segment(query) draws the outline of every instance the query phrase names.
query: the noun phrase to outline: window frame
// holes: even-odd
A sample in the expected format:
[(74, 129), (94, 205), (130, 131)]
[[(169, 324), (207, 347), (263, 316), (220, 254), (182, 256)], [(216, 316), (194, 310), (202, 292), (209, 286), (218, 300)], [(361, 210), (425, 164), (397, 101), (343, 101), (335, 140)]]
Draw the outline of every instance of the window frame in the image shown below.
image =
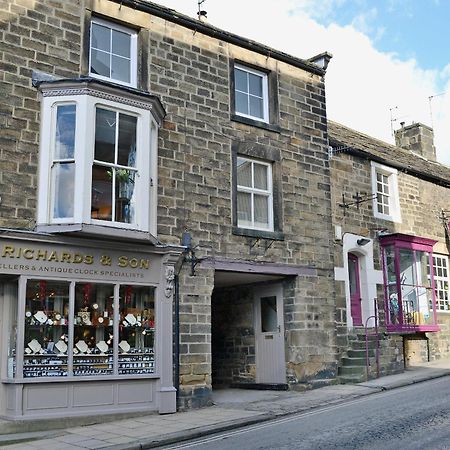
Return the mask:
[[(236, 122), (244, 123), (244, 124), (272, 131), (278, 133), (282, 132), (279, 124), (279, 112), (278, 89), (278, 75), (276, 71), (272, 71), (241, 60), (230, 59), (229, 65), (230, 112), (230, 120)], [(266, 93), (267, 115), (264, 119), (236, 112), (235, 69), (236, 68), (265, 77), (267, 82), (266, 86), (267, 90)]]
[[(232, 232), (234, 235), (275, 240), (284, 240), (284, 234), (282, 230), (283, 218), (282, 210), (281, 169), (281, 153), (279, 149), (245, 141), (237, 141), (232, 144), (232, 166), (231, 170), (232, 180)], [(237, 158), (240, 157), (247, 159), (252, 159), (265, 162), (271, 164), (272, 176), (272, 210), (273, 224), (272, 231), (265, 229), (257, 229), (242, 227), (238, 225), (237, 214)]]
[[(449, 266), (449, 259), (447, 255), (439, 254), (433, 254), (433, 270), (435, 286), (436, 308), (437, 313), (450, 313), (450, 289)], [(440, 298), (440, 293), (445, 291), (445, 289), (439, 289), (440, 283), (447, 283), (447, 299)], [(439, 269), (446, 270), (447, 276), (439, 275)], [(441, 260), (441, 262), (445, 262), (445, 265), (436, 266), (436, 260)], [(440, 308), (441, 303), (447, 307), (446, 309)]]
[[(401, 223), (401, 214), (399, 198), (397, 170), (393, 168), (371, 161), (371, 176), (373, 200), (373, 213), (375, 218), (381, 219), (397, 223)], [(389, 206), (389, 214), (381, 213), (378, 210), (379, 203), (377, 198), (379, 193), (377, 183), (377, 174), (381, 174), (388, 177), (388, 186), (389, 192), (388, 196)], [(383, 192), (382, 195), (387, 196)]]
[[(136, 30), (96, 17), (92, 17), (90, 21), (89, 28), (88, 59), (88, 72), (91, 77), (106, 81), (112, 82), (126, 86), (133, 87), (137, 87), (138, 59), (138, 33)], [(112, 77), (109, 77), (91, 72), (92, 44), (92, 35), (93, 37), (92, 26), (94, 23), (108, 28), (111, 30), (115, 30), (130, 35), (130, 81), (126, 82)], [(108, 54), (111, 59), (112, 49)], [(109, 68), (111, 71), (111, 66)]]
[[(246, 193), (251, 195), (251, 215), (252, 217), (250, 225), (244, 225), (239, 223), (239, 217), (237, 217), (237, 227), (254, 230), (269, 231), (269, 232), (273, 231), (273, 186), (272, 163), (245, 156), (237, 155), (236, 164), (239, 159), (241, 159), (251, 163), (251, 171), (252, 185), (251, 187), (239, 185), (238, 182), (238, 177), (236, 177), (236, 186), (237, 196), (241, 192)], [(261, 227), (255, 226), (255, 218), (256, 212), (254, 202), (254, 195), (260, 195), (267, 198), (268, 216), (268, 227)], [(258, 164), (267, 168), (267, 189), (265, 190), (259, 189), (254, 187), (254, 180), (255, 174), (254, 165)]]
[(246, 114), (241, 112), (238, 112), (236, 108), (236, 101), (234, 107), (234, 113), (238, 116), (244, 117), (253, 120), (269, 123), (269, 100), (268, 77), (268, 73), (256, 70), (242, 64), (236, 63), (234, 66), (233, 74), (234, 82), (234, 97), (236, 100), (236, 92), (240, 92), (246, 94), (248, 100), (252, 94), (250, 92), (246, 92), (238, 91), (236, 85), (236, 70), (240, 70), (249, 74), (252, 74), (261, 78), (262, 82), (262, 95), (263, 113), (263, 117), (254, 116), (250, 114)]
[[(152, 100), (144, 99), (138, 102), (136, 98), (123, 96), (114, 87), (115, 95), (107, 88), (108, 95), (99, 84), (97, 92), (92, 85), (97, 83), (88, 82), (90, 90), (85, 87), (83, 83), (79, 83), (79, 88), (69, 89), (62, 91), (53, 86), (46, 92), (44, 87), (41, 109), (41, 135), (39, 163), (37, 222), (38, 227), (83, 224), (105, 226), (114, 229), (149, 232), (155, 237), (157, 232), (157, 153), (158, 129), (163, 116), (158, 117), (157, 106)], [(94, 219), (91, 214), (92, 172), (94, 157), (95, 129), (95, 111), (99, 107), (138, 117), (136, 133), (136, 167), (139, 173), (135, 181), (136, 200), (135, 223)], [(52, 208), (52, 181), (50, 176), (52, 168), (56, 109), (60, 104), (76, 104), (75, 162), (75, 172), (73, 217), (54, 218)]]

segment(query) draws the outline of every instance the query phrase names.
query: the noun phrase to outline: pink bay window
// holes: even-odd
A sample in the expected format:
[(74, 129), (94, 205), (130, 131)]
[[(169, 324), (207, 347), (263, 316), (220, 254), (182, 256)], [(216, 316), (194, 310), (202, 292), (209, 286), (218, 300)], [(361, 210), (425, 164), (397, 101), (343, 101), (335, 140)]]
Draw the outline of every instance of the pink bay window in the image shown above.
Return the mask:
[(379, 238), (382, 250), (385, 294), (385, 306), (387, 331), (394, 332), (416, 332), (439, 331), (436, 316), (436, 308), (435, 287), (433, 269), (433, 246), (437, 241), (431, 239), (397, 233)]

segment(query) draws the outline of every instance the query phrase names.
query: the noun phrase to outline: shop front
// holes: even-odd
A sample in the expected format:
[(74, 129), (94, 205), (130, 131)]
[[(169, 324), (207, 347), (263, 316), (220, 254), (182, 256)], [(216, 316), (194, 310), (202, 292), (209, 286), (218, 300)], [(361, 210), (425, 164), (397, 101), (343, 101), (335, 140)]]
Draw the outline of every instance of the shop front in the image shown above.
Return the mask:
[(1, 354), (1, 417), (16, 419), (40, 418), (142, 411), (174, 412), (176, 408), (176, 392), (173, 386), (172, 365), (172, 307), (174, 288), (174, 266), (180, 254), (180, 248), (128, 242), (115, 242), (31, 233), (8, 232), (0, 235)]

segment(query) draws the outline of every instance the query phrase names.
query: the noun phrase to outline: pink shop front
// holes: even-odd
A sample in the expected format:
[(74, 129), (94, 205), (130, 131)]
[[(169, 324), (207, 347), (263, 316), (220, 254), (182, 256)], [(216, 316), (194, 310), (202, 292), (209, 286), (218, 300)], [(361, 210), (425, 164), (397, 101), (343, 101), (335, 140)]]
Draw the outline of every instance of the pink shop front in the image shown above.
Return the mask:
[(386, 325), (388, 332), (407, 334), (440, 331), (437, 323), (435, 286), (433, 268), (433, 247), (436, 241), (426, 238), (397, 233), (384, 236), (379, 239), (382, 251), (385, 294), (385, 303)]
[(0, 235), (0, 287), (2, 324), (1, 329), (1, 362), (0, 415), (5, 418), (18, 419), (90, 415), (110, 413), (143, 411), (174, 412), (176, 408), (176, 397), (172, 374), (172, 307), (174, 287), (174, 265), (180, 254), (179, 249), (140, 242), (122, 242), (4, 231)]

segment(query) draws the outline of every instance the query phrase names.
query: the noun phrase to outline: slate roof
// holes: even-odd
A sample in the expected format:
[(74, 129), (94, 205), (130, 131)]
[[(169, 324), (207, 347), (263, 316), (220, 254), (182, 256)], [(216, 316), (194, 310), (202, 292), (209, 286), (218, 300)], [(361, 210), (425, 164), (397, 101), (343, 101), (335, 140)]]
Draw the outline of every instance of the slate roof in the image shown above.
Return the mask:
[(400, 171), (446, 187), (450, 187), (450, 167), (434, 161), (430, 161), (410, 151), (387, 143), (342, 125), (332, 121), (328, 121), (328, 130), (329, 144), (334, 148), (345, 147), (340, 151), (352, 154), (393, 167)]

